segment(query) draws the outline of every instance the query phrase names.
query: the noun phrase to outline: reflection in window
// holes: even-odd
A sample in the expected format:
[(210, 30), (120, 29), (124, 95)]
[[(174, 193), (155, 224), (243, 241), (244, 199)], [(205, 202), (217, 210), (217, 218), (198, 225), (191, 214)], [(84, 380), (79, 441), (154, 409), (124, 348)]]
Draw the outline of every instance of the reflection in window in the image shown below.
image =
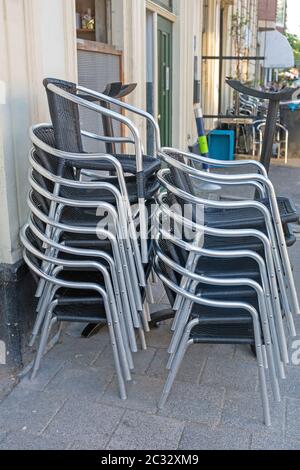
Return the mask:
[(151, 0), (158, 4), (171, 11), (172, 11), (173, 5), (173, 0)]
[(276, 24), (283, 27), (285, 26), (286, 18), (286, 0), (277, 0), (277, 9)]

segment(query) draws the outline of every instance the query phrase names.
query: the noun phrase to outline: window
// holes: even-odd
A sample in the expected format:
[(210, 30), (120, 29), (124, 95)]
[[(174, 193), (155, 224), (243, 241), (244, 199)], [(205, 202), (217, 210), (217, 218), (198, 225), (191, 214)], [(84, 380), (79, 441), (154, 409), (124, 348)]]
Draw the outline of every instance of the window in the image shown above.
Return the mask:
[(277, 6), (276, 23), (278, 26), (285, 27), (286, 21), (286, 0), (277, 0)]
[(161, 6), (171, 11), (172, 11), (173, 7), (173, 0), (151, 0), (153, 1)]
[(101, 43), (110, 43), (111, 17), (111, 0), (76, 0), (76, 17), (77, 37), (81, 39), (100, 42)]

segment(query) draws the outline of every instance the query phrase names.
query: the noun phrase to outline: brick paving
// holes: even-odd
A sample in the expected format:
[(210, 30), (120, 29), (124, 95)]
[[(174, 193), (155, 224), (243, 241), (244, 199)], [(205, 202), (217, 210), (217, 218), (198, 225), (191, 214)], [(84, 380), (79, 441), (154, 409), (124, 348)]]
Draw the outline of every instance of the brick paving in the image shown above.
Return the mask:
[[(133, 382), (128, 385), (128, 401), (120, 401), (107, 331), (103, 329), (98, 335), (88, 340), (79, 337), (83, 325), (72, 325), (67, 328), (61, 342), (44, 358), (39, 375), (32, 383), (26, 377), (9, 393), (9, 388), (0, 397), (0, 449), (98, 449), (119, 450), (142, 449), (150, 450), (253, 449), (300, 449), (300, 366), (289, 367), (287, 380), (281, 384), (283, 399), (281, 404), (274, 404), (271, 399), (272, 427), (267, 429), (262, 423), (262, 412), (258, 383), (256, 363), (248, 347), (196, 345), (191, 348), (187, 354), (165, 408), (159, 412), (157, 405), (165, 380), (166, 349), (171, 338), (169, 324), (165, 324), (148, 335), (148, 350), (138, 352), (135, 356), (136, 368), (133, 375)], [(293, 161), (293, 166), (273, 165), (272, 176), (280, 194), (287, 194), (287, 186), (296, 203), (300, 205), (300, 169)], [(298, 287), (300, 284), (300, 240), (291, 252)], [(162, 291), (156, 286), (156, 301), (163, 308), (166, 301)], [(300, 333), (300, 316), (296, 320)]]

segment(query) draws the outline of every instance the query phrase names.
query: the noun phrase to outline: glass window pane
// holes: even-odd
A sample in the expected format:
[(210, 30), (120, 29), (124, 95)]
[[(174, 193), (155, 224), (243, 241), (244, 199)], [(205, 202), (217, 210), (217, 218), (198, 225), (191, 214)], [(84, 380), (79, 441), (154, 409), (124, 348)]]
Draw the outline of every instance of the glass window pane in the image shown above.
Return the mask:
[(153, 0), (155, 4), (156, 3), (160, 5), (169, 10), (172, 10), (172, 6), (173, 0)]
[(276, 21), (277, 25), (279, 25), (283, 27), (285, 26), (286, 18), (286, 0), (277, 0), (277, 16)]

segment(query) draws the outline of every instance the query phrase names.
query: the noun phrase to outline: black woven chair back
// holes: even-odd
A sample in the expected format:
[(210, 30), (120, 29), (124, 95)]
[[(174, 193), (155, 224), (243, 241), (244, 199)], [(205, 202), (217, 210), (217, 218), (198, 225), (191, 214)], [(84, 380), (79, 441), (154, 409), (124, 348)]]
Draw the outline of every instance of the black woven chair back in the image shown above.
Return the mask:
[(79, 106), (75, 103), (63, 97), (62, 97), (48, 89), (48, 85), (52, 84), (70, 93), (75, 95), (77, 91), (76, 84), (61, 80), (50, 78), (46, 78), (43, 82), (46, 89), (50, 114), (52, 122), (57, 149), (68, 152), (83, 153), (83, 147), (81, 135), (80, 121)]
[[(50, 153), (46, 152), (38, 145), (34, 145), (34, 158), (38, 164), (39, 164), (46, 170), (54, 175), (63, 177), (67, 179), (74, 180), (75, 178), (75, 172), (71, 165), (66, 164), (65, 159), (57, 157)], [(40, 141), (54, 149), (57, 149), (53, 128), (51, 126), (47, 127), (39, 127), (34, 130), (34, 134)], [(32, 175), (34, 180), (44, 189), (51, 193), (54, 191), (54, 183), (50, 180), (42, 175), (37, 171), (33, 169)], [(43, 197), (37, 192), (32, 191), (34, 201), (44, 213), (48, 213), (50, 202), (49, 200)]]

